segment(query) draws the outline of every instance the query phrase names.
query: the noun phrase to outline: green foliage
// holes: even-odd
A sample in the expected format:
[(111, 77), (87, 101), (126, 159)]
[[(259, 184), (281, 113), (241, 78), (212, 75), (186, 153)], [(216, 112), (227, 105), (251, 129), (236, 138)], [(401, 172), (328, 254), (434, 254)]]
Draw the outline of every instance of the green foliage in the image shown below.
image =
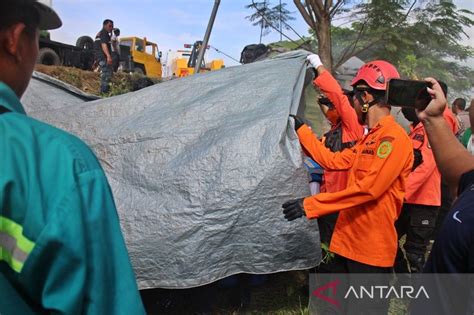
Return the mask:
[(354, 15), (357, 19), (350, 28), (332, 27), (333, 54), (336, 68), (352, 56), (357, 56), (364, 60), (384, 59), (397, 66), (402, 76), (406, 78), (421, 79), (428, 76), (432, 76), (447, 83), (451, 90), (458, 92), (468, 90), (474, 85), (474, 74), (472, 69), (461, 65), (463, 61), (474, 56), (474, 51), (472, 47), (461, 44), (461, 40), (467, 35), (464, 30), (474, 25), (472, 18), (473, 12), (457, 9), (456, 5), (449, 1), (423, 1), (419, 3), (411, 1), (399, 1), (374, 0), (355, 5), (353, 9)]
[[(144, 77), (145, 76), (135, 73), (129, 75), (114, 75), (111, 82), (110, 87), (110, 91), (107, 93), (100, 96), (104, 97), (109, 97), (123, 94), (131, 92), (133, 90), (133, 86), (136, 81)], [(150, 79), (156, 84), (162, 82), (157, 79)]]
[(333, 258), (334, 260), (335, 254), (331, 252), (330, 253), (329, 246), (327, 243), (322, 242), (321, 244), (322, 254), (322, 258), (321, 263), (328, 264)]
[(40, 36), (41, 38), (45, 38), (49, 39), (50, 38), (50, 34), (49, 31), (43, 30), (40, 31)]
[(256, 12), (246, 17), (254, 26), (260, 26), (261, 30), (261, 37), (269, 34), (273, 30), (282, 28), (287, 30), (290, 29), (288, 22), (296, 19), (292, 15), (293, 13), (286, 9), (287, 4), (283, 2), (271, 8), (271, 4), (268, 0), (257, 2), (253, 1), (250, 4), (245, 6), (246, 9), (250, 9)]

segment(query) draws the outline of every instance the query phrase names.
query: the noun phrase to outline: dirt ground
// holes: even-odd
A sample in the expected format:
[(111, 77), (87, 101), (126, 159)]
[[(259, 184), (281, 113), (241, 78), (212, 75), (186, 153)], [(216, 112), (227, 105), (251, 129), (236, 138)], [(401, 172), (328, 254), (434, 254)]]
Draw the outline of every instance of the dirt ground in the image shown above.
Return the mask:
[[(110, 94), (102, 95), (100, 93), (100, 72), (85, 71), (77, 68), (60, 66), (56, 66), (36, 65), (35, 70), (48, 75), (72, 85), (87, 93), (100, 96), (105, 96), (105, 97), (123, 94), (132, 91), (134, 82), (143, 77), (135, 74), (130, 74), (122, 72), (115, 72), (112, 78)], [(154, 83), (158, 83), (158, 81), (153, 79)]]

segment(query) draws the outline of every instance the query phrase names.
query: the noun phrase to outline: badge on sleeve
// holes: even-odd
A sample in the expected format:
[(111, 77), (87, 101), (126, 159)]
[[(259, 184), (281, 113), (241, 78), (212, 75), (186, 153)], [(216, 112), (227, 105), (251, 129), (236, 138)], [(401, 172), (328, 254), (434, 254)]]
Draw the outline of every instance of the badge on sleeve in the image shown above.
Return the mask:
[(391, 152), (393, 147), (392, 146), (391, 142), (387, 141), (383, 141), (379, 146), (377, 150), (377, 156), (380, 158), (386, 158)]

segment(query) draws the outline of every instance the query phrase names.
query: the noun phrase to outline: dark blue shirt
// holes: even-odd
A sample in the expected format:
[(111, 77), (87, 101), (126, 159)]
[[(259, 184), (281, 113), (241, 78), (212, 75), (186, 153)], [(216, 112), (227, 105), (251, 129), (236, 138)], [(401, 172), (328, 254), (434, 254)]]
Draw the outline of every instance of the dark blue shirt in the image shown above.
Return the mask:
[(445, 219), (433, 246), (430, 256), (424, 268), (423, 283), (427, 285), (430, 296), (430, 301), (414, 301), (412, 308), (412, 314), (474, 314), (474, 197), (474, 170), (464, 174), (460, 181), (458, 189), (460, 194)]
[(430, 256), (424, 268), (424, 273), (474, 273), (474, 170), (463, 175), (459, 184), (459, 189), (460, 195), (453, 205), (451, 210), (446, 217), (438, 236), (435, 242)]

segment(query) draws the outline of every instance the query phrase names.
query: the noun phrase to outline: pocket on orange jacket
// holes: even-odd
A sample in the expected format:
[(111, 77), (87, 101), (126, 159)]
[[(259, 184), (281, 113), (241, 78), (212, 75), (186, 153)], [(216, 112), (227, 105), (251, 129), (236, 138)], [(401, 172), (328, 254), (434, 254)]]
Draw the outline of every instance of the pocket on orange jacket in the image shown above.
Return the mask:
[(370, 169), (371, 165), (373, 162), (373, 156), (367, 156), (364, 154), (361, 156), (360, 156), (355, 173), (356, 177), (357, 180), (361, 180), (366, 174)]

